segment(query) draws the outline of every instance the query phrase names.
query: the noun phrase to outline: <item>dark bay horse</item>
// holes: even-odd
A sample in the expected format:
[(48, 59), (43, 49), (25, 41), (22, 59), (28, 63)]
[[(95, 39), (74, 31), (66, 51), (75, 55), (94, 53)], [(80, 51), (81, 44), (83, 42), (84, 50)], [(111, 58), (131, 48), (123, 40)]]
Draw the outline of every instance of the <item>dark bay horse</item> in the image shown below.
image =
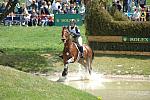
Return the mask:
[(68, 73), (68, 64), (71, 63), (77, 62), (84, 66), (86, 71), (90, 72), (88, 73), (91, 74), (92, 66), (91, 66), (93, 58), (94, 58), (94, 54), (92, 50), (88, 45), (84, 44), (83, 47), (84, 53), (83, 58), (80, 58), (80, 55), (78, 47), (76, 43), (74, 42), (73, 41), (71, 37), (71, 35), (67, 27), (63, 27), (62, 33), (62, 37), (61, 41), (62, 40), (64, 44), (63, 57), (64, 69), (62, 73), (62, 76), (66, 76)]

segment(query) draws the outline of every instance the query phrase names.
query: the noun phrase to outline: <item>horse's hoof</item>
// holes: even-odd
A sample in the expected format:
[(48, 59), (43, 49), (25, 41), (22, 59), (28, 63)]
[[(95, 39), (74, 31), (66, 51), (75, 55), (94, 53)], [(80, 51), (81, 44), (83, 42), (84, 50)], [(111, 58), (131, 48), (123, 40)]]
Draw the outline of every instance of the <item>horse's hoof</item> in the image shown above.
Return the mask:
[(62, 77), (66, 77), (68, 73), (68, 69), (66, 68), (65, 68), (62, 74)]
[(68, 78), (66, 77), (61, 77), (56, 81), (59, 82), (66, 82), (64, 81)]

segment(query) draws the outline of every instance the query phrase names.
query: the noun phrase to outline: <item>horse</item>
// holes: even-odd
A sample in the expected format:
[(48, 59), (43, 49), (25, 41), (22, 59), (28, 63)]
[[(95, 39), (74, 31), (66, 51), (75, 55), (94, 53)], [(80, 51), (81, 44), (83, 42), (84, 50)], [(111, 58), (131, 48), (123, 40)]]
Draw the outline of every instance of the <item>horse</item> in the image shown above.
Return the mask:
[(87, 45), (85, 44), (83, 44), (83, 58), (80, 58), (80, 52), (78, 48), (78, 44), (73, 41), (72, 38), (72, 37), (67, 27), (63, 27), (62, 32), (61, 39), (64, 44), (64, 48), (62, 58), (63, 58), (64, 68), (63, 72), (62, 73), (62, 77), (66, 77), (68, 73), (68, 65), (69, 63), (73, 63), (77, 62), (84, 66), (86, 72), (88, 72), (91, 76), (92, 67), (91, 65), (94, 58), (94, 53), (92, 49)]

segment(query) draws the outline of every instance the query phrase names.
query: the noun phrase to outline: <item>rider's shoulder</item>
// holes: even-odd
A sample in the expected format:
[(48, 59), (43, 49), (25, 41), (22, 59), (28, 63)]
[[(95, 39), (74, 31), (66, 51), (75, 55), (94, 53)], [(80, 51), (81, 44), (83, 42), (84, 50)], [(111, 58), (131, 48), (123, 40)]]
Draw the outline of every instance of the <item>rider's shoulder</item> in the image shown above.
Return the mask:
[(79, 29), (79, 27), (77, 26), (75, 26), (75, 29)]

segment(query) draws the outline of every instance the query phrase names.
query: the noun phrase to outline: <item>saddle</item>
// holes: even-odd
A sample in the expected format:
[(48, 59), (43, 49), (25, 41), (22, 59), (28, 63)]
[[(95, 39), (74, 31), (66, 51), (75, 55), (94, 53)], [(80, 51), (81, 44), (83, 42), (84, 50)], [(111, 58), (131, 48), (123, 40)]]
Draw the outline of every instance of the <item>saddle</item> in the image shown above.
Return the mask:
[[(81, 49), (80, 45), (76, 42), (74, 42), (75, 45), (78, 51), (78, 55), (77, 59), (80, 59), (81, 55), (81, 51), (80, 53)], [(59, 57), (63, 59), (63, 54), (60, 54)]]
[(83, 55), (81, 53), (82, 48), (81, 47), (77, 42), (74, 42), (74, 43), (78, 50), (78, 56), (79, 58), (83, 58)]

